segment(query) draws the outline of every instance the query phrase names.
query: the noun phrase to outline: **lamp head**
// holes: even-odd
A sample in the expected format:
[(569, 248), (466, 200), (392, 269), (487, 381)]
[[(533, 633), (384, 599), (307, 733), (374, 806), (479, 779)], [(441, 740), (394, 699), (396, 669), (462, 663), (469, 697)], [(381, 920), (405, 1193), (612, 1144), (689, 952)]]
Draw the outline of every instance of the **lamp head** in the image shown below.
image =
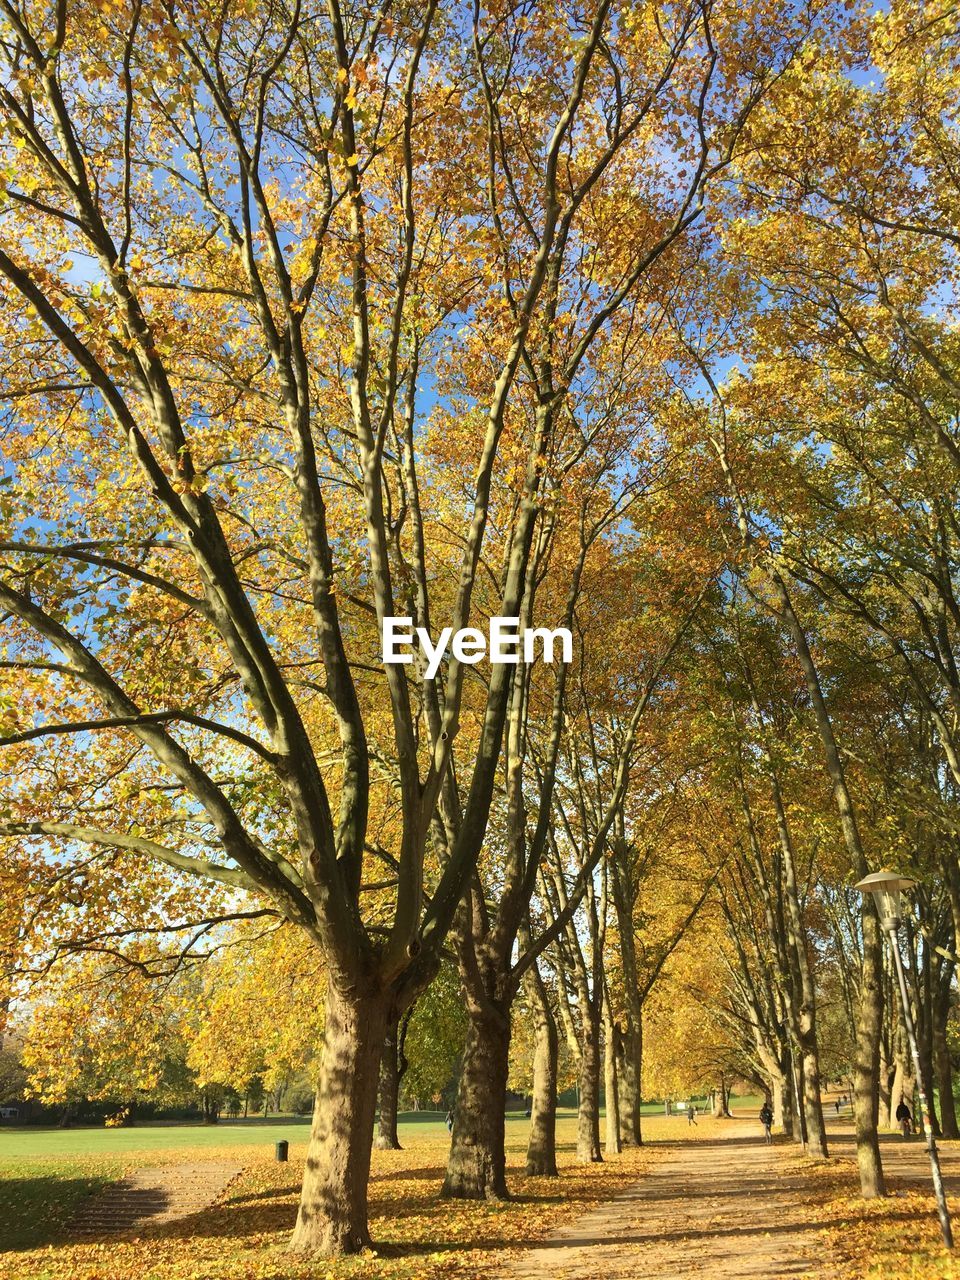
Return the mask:
[(882, 925), (886, 930), (894, 930), (901, 924), (901, 892), (912, 888), (915, 881), (888, 870), (882, 869), (863, 878), (854, 887), (864, 894), (869, 893), (873, 896)]

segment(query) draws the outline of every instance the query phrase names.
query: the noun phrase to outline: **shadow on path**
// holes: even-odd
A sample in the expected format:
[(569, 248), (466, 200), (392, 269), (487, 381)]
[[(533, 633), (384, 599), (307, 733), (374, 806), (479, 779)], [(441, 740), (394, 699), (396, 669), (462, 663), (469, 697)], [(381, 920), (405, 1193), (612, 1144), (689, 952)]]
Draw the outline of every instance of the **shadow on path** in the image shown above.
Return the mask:
[(643, 1180), (621, 1196), (593, 1211), (518, 1258), (504, 1274), (510, 1280), (593, 1280), (598, 1274), (608, 1280), (664, 1280), (695, 1276), (715, 1280), (777, 1280), (781, 1277), (814, 1277), (825, 1280), (837, 1273), (831, 1259), (823, 1256), (825, 1230), (839, 1223), (809, 1221), (810, 1189), (791, 1147), (782, 1141), (768, 1146), (757, 1132), (757, 1121), (734, 1120), (727, 1134), (698, 1141), (655, 1144), (664, 1153)]

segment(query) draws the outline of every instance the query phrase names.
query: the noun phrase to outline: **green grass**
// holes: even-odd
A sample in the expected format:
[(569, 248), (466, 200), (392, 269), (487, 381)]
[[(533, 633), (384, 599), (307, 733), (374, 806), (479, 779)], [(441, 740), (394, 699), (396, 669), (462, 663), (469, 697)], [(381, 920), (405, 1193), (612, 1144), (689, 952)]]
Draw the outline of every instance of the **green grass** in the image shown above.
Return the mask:
[(69, 1161), (4, 1161), (0, 1169), (0, 1251), (32, 1248), (55, 1240), (73, 1216), (81, 1200), (123, 1175), (123, 1166), (101, 1158), (97, 1163)]
[[(285, 1139), (293, 1144), (307, 1142), (309, 1119), (301, 1117), (272, 1117), (267, 1120), (223, 1121), (216, 1125), (189, 1124), (177, 1125), (147, 1123), (126, 1128), (82, 1127), (63, 1129), (50, 1129), (34, 1127), (3, 1127), (0, 1131), (0, 1172), (11, 1162), (34, 1158), (112, 1155), (126, 1158), (134, 1154), (181, 1151), (189, 1147), (201, 1152), (210, 1148), (257, 1147), (272, 1148), (276, 1140)], [(444, 1112), (404, 1112), (399, 1118), (400, 1131), (409, 1127), (419, 1137), (436, 1137), (446, 1133)], [(507, 1125), (526, 1123), (523, 1113), (507, 1114)]]
[(217, 1125), (188, 1124), (180, 1125), (145, 1125), (126, 1128), (84, 1127), (57, 1129), (30, 1127), (0, 1129), (0, 1169), (11, 1159), (45, 1156), (108, 1154), (178, 1150), (188, 1146), (200, 1149), (238, 1145), (271, 1144), (283, 1137), (291, 1141), (305, 1141), (308, 1121), (290, 1117), (280, 1117), (265, 1121), (223, 1122)]

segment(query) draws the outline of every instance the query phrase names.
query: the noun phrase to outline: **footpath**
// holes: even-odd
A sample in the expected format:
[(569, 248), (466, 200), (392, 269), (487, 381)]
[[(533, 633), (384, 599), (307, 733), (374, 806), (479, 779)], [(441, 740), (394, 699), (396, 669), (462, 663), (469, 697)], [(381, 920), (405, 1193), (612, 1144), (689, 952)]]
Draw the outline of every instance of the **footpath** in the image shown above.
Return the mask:
[(824, 1256), (820, 1224), (809, 1223), (809, 1186), (789, 1145), (765, 1144), (757, 1122), (734, 1120), (722, 1137), (669, 1144), (643, 1180), (621, 1196), (584, 1216), (517, 1260), (506, 1274), (512, 1280), (664, 1280), (701, 1276), (715, 1280), (778, 1280), (782, 1277), (810, 1277), (826, 1280), (837, 1273)]

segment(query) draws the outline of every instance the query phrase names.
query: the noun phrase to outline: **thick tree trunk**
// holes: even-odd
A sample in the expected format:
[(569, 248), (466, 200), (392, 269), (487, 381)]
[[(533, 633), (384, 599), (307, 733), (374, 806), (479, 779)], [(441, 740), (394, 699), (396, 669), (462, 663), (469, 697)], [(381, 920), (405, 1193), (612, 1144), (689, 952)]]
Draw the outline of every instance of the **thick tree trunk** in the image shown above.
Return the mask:
[(862, 1196), (866, 1199), (882, 1197), (886, 1192), (880, 1155), (877, 1128), (879, 1104), (878, 1089), (880, 1043), (883, 1015), (882, 992), (882, 939), (878, 917), (873, 907), (866, 903), (862, 914), (863, 954), (857, 1027), (856, 1031), (857, 1051), (854, 1082), (854, 1114), (857, 1142), (857, 1158)]
[(729, 1110), (728, 1093), (724, 1075), (721, 1074), (720, 1078), (719, 1087), (714, 1093), (713, 1114), (715, 1118), (729, 1118), (731, 1114)]
[(891, 1123), (891, 1128), (895, 1127), (895, 1119), (896, 1111), (904, 1097), (904, 1085), (905, 1079), (902, 1061), (898, 1061), (895, 1067), (891, 1091), (890, 1107)]
[(367, 1217), (367, 1192), (380, 1060), (386, 1030), (388, 997), (381, 993), (342, 993), (332, 981), (328, 982), (322, 1063), (297, 1220), (291, 1241), (293, 1250), (331, 1256), (356, 1253), (370, 1244)]
[[(898, 1056), (897, 1066), (895, 1070), (894, 1081), (891, 1092), (891, 1112), (894, 1117), (896, 1111), (902, 1101), (906, 1102), (912, 1113), (914, 1109), (914, 1097), (916, 1082), (908, 1063), (903, 1056)], [(894, 1128), (896, 1124), (894, 1119)]]
[(620, 1053), (618, 1057), (618, 1094), (621, 1147), (642, 1146), (641, 1117), (642, 1003), (639, 982), (633, 919), (633, 907), (635, 891), (625, 848), (620, 848), (611, 865), (613, 896), (621, 943), (621, 956), (625, 1002), (625, 1024), (621, 1033)]
[(960, 1131), (953, 1091), (953, 1075), (946, 1035), (946, 1025), (950, 1008), (949, 996), (946, 1002), (939, 1003), (935, 1014), (934, 1037), (934, 1054), (941, 1114), (941, 1124), (943, 1137), (947, 1139), (957, 1139), (960, 1135)]
[(618, 1095), (621, 1144), (623, 1148), (642, 1145), (641, 1106), (642, 1034), (639, 1018), (634, 1027), (632, 1015), (628, 1011), (627, 1026), (622, 1030), (618, 1067)]
[(929, 1037), (925, 1035), (922, 1040), (923, 1047), (921, 1051), (921, 1067), (924, 1090), (929, 1101), (929, 1116), (932, 1134), (937, 1138), (943, 1137), (934, 1090), (934, 1066), (932, 1058), (932, 1048)]
[(534, 1006), (536, 1020), (536, 1043), (534, 1061), (531, 1124), (526, 1161), (526, 1174), (530, 1176), (559, 1177), (556, 1160), (556, 1121), (559, 1038), (556, 1022), (538, 972), (531, 986), (535, 995)]
[[(583, 1025), (581, 1035), (581, 1056), (579, 1080), (580, 1090), (578, 1117), (577, 1158), (582, 1164), (602, 1161), (599, 1119), (600, 1042), (599, 1027), (599, 1011), (593, 1008), (583, 1009)], [(594, 1005), (600, 1001), (600, 993), (596, 992), (590, 1003)]]
[(770, 1083), (770, 1089), (774, 1121), (774, 1125), (781, 1128), (785, 1134), (789, 1131), (786, 1120), (785, 1095), (784, 1082), (779, 1079), (773, 1079)]
[(890, 1059), (891, 1055), (889, 1043), (885, 1037), (881, 1042), (880, 1056), (878, 1074), (878, 1129), (891, 1129), (894, 1112), (894, 1107), (892, 1103), (892, 1091), (894, 1079), (894, 1067)]
[[(826, 1159), (828, 1154), (826, 1134), (822, 1107), (818, 1052), (817, 1051), (814, 1027), (806, 1025), (806, 1014), (802, 1009), (800, 1018), (801, 1038), (805, 1047), (801, 1057), (802, 1095), (806, 1131), (807, 1153), (814, 1158)], [(812, 1042), (813, 1048), (806, 1047)]]
[(799, 1141), (799, 1128), (794, 1105), (794, 1091), (793, 1082), (789, 1075), (785, 1073), (774, 1080), (772, 1089), (774, 1118), (774, 1126), (779, 1126), (784, 1134)]
[(455, 1107), (451, 1147), (441, 1195), (451, 1198), (499, 1200), (508, 1198), (505, 1171), (504, 1124), (510, 1036), (509, 1017), (497, 1010), (479, 1011), (471, 1008)]
[(614, 1021), (608, 991), (604, 982), (604, 1082), (605, 1104), (605, 1150), (607, 1154), (619, 1154), (622, 1150), (620, 1135), (619, 1094), (617, 1068), (617, 1048), (618, 1030)]
[(612, 1034), (605, 1043), (604, 1054), (605, 1134), (605, 1150), (607, 1154), (618, 1154), (623, 1150), (620, 1135), (620, 1124), (616, 1054)]
[(398, 1134), (398, 1104), (400, 1077), (398, 1043), (399, 1019), (391, 1019), (385, 1036), (380, 1067), (378, 1099), (378, 1126), (373, 1145), (377, 1150), (401, 1150)]
[(914, 1016), (923, 1087), (929, 1102), (930, 1122), (933, 1135), (938, 1138), (943, 1137), (936, 1106), (934, 1088), (934, 1026), (932, 984), (929, 947), (925, 945), (920, 960), (920, 975), (917, 974), (917, 947), (908, 924), (909, 942), (907, 957), (908, 982), (912, 991), (914, 1004)]

